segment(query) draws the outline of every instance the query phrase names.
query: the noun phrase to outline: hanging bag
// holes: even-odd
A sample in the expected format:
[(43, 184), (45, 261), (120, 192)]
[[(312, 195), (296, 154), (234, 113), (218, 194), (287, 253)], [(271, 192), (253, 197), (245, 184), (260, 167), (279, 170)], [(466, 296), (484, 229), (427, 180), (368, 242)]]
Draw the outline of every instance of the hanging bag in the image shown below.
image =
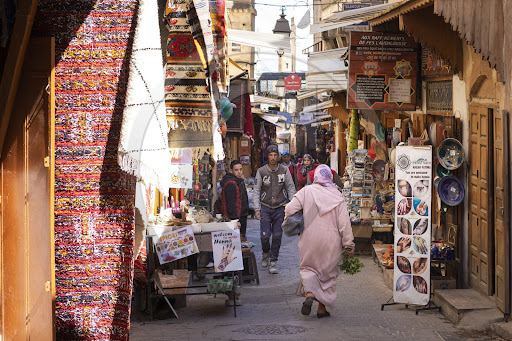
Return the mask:
[(303, 211), (301, 210), (290, 216), (285, 219), (282, 224), (282, 228), (284, 233), (288, 236), (295, 236), (300, 235), (304, 229)]

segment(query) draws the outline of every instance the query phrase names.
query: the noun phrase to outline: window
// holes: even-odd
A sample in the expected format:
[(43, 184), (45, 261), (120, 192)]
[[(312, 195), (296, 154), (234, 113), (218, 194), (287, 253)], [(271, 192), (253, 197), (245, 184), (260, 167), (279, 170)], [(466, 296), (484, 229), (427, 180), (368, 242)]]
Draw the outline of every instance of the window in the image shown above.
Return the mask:
[(453, 93), (452, 88), (452, 80), (444, 80), (440, 81), (427, 81), (427, 111), (445, 111), (451, 112), (453, 107), (452, 98)]

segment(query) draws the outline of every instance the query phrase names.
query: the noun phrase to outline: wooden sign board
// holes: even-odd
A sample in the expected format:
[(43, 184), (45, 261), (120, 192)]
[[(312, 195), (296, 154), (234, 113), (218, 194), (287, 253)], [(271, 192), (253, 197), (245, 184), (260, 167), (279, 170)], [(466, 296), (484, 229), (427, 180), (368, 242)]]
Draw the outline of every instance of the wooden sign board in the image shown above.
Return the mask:
[(347, 109), (399, 110), (409, 111), (415, 110), (416, 102), (416, 87), (418, 64), (418, 44), (411, 38), (404, 34), (391, 34), (368, 32), (351, 32), (351, 38), (349, 58), (349, 83), (347, 101)]

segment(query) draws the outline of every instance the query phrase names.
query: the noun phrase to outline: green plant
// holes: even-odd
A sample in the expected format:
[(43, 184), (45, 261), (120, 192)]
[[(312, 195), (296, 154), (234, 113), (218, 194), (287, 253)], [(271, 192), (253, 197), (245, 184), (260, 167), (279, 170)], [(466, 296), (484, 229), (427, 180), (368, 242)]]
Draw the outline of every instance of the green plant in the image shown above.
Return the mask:
[(361, 270), (364, 266), (365, 265), (361, 262), (360, 262), (358, 258), (354, 256), (350, 256), (346, 254), (342, 254), (342, 262), (339, 267), (340, 267), (340, 271), (342, 271), (346, 274), (353, 275), (361, 271)]

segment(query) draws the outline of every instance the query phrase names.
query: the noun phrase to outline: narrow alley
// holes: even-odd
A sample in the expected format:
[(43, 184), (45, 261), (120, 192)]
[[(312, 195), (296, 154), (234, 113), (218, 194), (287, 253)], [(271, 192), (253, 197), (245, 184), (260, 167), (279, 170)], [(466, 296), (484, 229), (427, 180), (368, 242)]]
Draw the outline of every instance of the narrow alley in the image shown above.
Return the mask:
[[(300, 279), (299, 267), (298, 239), (284, 236), (278, 266), (279, 274), (273, 276), (260, 267), (261, 249), (259, 245), (252, 249), (257, 256), (260, 281), (259, 287), (254, 282), (243, 285), (241, 298), (243, 306), (237, 307), (237, 317), (233, 317), (233, 309), (224, 305), (226, 295), (187, 296), (187, 308), (177, 309), (179, 319), (171, 318), (170, 309), (165, 315), (166, 319), (142, 322), (132, 321), (130, 339), (134, 341), (157, 340), (407, 340), (500, 340), (492, 335), (475, 334), (456, 328), (438, 312), (420, 312), (418, 316), (413, 309), (405, 309), (404, 305), (386, 307), (384, 311), (380, 310), (381, 304), (386, 302), (394, 294), (384, 284), (381, 271), (370, 255), (358, 256), (365, 265), (362, 272), (353, 276), (339, 275), (337, 289), (338, 293), (336, 306), (331, 311), (331, 317), (323, 319), (316, 318), (316, 304), (310, 316), (304, 316), (300, 314), (303, 298), (294, 294)], [(248, 220), (248, 240), (259, 243), (259, 220)]]

